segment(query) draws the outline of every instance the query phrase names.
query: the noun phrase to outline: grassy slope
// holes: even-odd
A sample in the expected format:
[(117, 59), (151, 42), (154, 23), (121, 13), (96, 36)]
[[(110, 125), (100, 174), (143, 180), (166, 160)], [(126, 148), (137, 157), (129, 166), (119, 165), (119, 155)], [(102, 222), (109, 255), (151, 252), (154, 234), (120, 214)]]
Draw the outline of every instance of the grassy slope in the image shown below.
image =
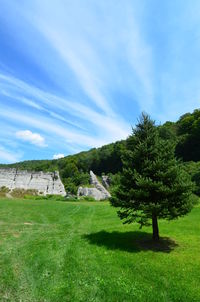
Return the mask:
[(178, 242), (178, 246), (171, 250), (154, 251), (143, 243), (144, 239), (149, 238), (150, 228), (146, 228), (141, 231), (135, 226), (131, 225), (127, 226), (122, 225), (116, 215), (115, 210), (106, 203), (70, 203), (46, 201), (10, 200), (0, 200), (0, 301), (33, 301), (37, 302), (52, 301), (103, 301), (107, 302), (126, 301), (163, 301), (200, 302), (200, 255), (199, 251), (200, 241), (200, 208), (195, 208), (191, 214), (186, 217), (174, 222), (160, 222), (161, 236), (169, 236)]

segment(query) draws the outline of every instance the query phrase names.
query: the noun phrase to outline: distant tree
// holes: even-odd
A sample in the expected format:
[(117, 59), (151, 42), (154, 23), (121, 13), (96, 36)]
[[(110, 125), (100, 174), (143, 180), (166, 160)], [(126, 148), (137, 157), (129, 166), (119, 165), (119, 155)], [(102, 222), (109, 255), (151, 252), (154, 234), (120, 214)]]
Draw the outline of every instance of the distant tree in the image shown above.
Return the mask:
[(123, 168), (120, 180), (120, 184), (116, 188), (111, 199), (111, 205), (122, 208), (118, 212), (119, 217), (125, 220), (124, 223), (138, 222), (140, 226), (149, 225), (151, 220), (153, 232), (153, 240), (159, 240), (158, 218), (171, 220), (187, 214), (192, 209), (192, 204), (190, 196), (192, 191), (192, 183), (176, 159), (174, 155), (174, 145), (171, 140), (164, 140), (159, 136), (159, 132), (155, 124), (148, 115), (142, 114), (138, 124), (127, 141), (127, 148), (123, 156)]
[(61, 176), (62, 178), (66, 178), (73, 177), (74, 175), (79, 173), (78, 169), (75, 162), (73, 161), (68, 161), (65, 165), (65, 167), (60, 170), (61, 172)]
[(189, 174), (191, 178), (194, 183), (194, 193), (198, 196), (200, 196), (200, 162), (196, 162), (190, 161), (192, 162), (183, 162), (183, 167), (185, 171)]
[(175, 123), (171, 122), (170, 123), (169, 121), (164, 124), (158, 127), (159, 135), (161, 138), (166, 139), (177, 140), (177, 127)]
[(176, 152), (177, 156), (181, 158), (184, 161), (193, 161), (197, 162), (200, 161), (200, 139), (199, 141), (200, 133), (200, 110), (196, 109), (192, 114), (188, 113), (181, 116), (177, 123), (177, 132), (180, 137), (176, 148)]

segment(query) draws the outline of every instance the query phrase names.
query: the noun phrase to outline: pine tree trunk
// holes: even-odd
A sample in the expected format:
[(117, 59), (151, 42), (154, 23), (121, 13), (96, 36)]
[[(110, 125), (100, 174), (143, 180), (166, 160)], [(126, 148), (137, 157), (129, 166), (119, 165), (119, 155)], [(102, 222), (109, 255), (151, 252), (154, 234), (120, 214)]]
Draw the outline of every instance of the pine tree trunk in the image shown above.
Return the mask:
[(159, 233), (158, 224), (157, 215), (153, 213), (152, 216), (152, 220), (153, 236), (153, 240), (155, 241), (159, 241)]

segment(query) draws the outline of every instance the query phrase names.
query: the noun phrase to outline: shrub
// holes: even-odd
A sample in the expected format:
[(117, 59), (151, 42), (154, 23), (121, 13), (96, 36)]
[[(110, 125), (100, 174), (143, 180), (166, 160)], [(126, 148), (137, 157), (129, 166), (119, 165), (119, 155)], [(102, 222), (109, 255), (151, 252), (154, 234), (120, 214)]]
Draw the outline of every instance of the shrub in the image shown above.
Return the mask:
[(94, 197), (90, 196), (82, 196), (82, 198), (81, 196), (79, 200), (88, 201), (88, 202), (92, 202), (96, 201)]
[(6, 194), (10, 192), (10, 189), (4, 186), (0, 187), (0, 197), (6, 197)]
[(17, 188), (11, 191), (11, 193), (12, 197), (19, 198), (23, 198), (28, 195), (29, 196), (36, 196), (38, 195), (38, 191), (34, 189), (29, 189), (27, 190), (19, 188)]

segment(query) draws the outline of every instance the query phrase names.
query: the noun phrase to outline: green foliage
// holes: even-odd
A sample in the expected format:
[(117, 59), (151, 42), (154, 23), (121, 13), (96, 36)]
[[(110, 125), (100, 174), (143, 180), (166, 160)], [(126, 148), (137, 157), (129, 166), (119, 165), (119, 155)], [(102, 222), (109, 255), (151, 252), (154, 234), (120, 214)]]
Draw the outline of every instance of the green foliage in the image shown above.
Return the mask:
[(10, 191), (7, 187), (3, 186), (1, 187), (0, 188), (0, 197), (5, 197), (8, 192), (9, 194), (9, 190)]
[(83, 196), (78, 199), (80, 200), (90, 202), (95, 202), (96, 201), (93, 197), (89, 196)]
[(200, 196), (200, 162), (194, 162), (190, 161), (192, 162), (187, 162), (183, 163), (183, 168), (190, 176), (195, 185), (194, 189), (194, 193), (199, 196)]
[(0, 192), (4, 193), (8, 193), (10, 191), (9, 188), (5, 187), (7, 186), (3, 186), (1, 187), (0, 188)]
[(10, 194), (11, 194), (12, 197), (19, 198), (24, 198), (26, 196), (36, 196), (38, 195), (38, 191), (33, 189), (28, 189), (28, 190), (17, 188), (15, 189), (13, 189)]
[(57, 164), (56, 160), (32, 160), (28, 161), (25, 161), (12, 164), (7, 165), (5, 164), (0, 164), (0, 167), (5, 168), (14, 168), (23, 170), (34, 171), (55, 172), (53, 171), (57, 170)]
[[(95, 174), (100, 176), (103, 173), (112, 175), (113, 179), (111, 190), (117, 185), (114, 174), (116, 174), (116, 179), (119, 178), (119, 174), (122, 170), (122, 161), (121, 159), (126, 145), (126, 141), (120, 141), (98, 148), (94, 148), (90, 150), (56, 160), (36, 160), (26, 161), (9, 165), (0, 165), (0, 167), (16, 168), (25, 170), (51, 172), (58, 170), (67, 191), (73, 194), (76, 194), (78, 186), (89, 186), (89, 171), (92, 170)], [(159, 136), (164, 140), (172, 141), (176, 146), (175, 150), (176, 156), (186, 162), (189, 161), (193, 161), (197, 162), (200, 161), (200, 110), (196, 110), (192, 113), (187, 113), (180, 117), (180, 119), (176, 122), (172, 122), (168, 121), (164, 124), (158, 127)], [(194, 178), (195, 183), (199, 185), (198, 174)]]
[(177, 156), (181, 158), (185, 161), (200, 161), (200, 138), (199, 140), (200, 134), (200, 110), (194, 110), (193, 114), (188, 113), (181, 116), (177, 124), (178, 129), (179, 141), (176, 148), (176, 152)]
[(159, 132), (154, 122), (147, 115), (142, 114), (140, 121), (127, 141), (127, 149), (124, 153), (123, 158), (123, 169), (119, 185), (115, 190), (111, 201), (111, 205), (122, 208), (118, 212), (120, 218), (124, 219), (125, 223), (131, 223), (135, 221), (139, 223), (141, 227), (149, 224), (149, 220), (152, 220), (153, 232), (153, 239), (159, 239), (157, 222), (157, 218), (162, 218), (170, 220), (186, 214), (192, 209), (192, 203), (190, 198), (192, 191), (192, 184), (188, 176), (182, 168), (178, 161), (175, 159), (174, 152), (175, 144), (170, 140), (164, 140), (159, 136)]
[(177, 139), (177, 125), (175, 123), (171, 122), (167, 121), (169, 122), (167, 122), (161, 126), (158, 127), (159, 135), (161, 138), (166, 140), (167, 139), (174, 140), (172, 141), (177, 141), (178, 137)]
[(78, 169), (75, 162), (67, 162), (63, 169), (61, 171), (61, 176), (64, 178), (68, 178), (72, 177), (77, 174), (79, 173)]
[(91, 169), (95, 174), (100, 175), (103, 173), (107, 174), (108, 173), (116, 173), (121, 170), (122, 164), (121, 159), (121, 155), (123, 151), (123, 149), (125, 145), (125, 141), (122, 141), (114, 143), (102, 147), (97, 149), (91, 149), (91, 150), (87, 152), (83, 152), (76, 155), (77, 161), (77, 165), (79, 169), (85, 172), (89, 172)]
[(52, 201), (66, 201), (66, 198), (62, 196), (58, 195), (49, 194), (45, 196), (39, 195), (41, 196), (37, 195), (27, 195), (29, 194), (25, 195), (22, 198), (29, 200), (38, 200), (43, 201), (47, 200)]
[(115, 174), (110, 173), (108, 174), (110, 182), (110, 185), (109, 190), (112, 196), (112, 193), (115, 189), (120, 183), (120, 181), (121, 173), (119, 172)]
[(64, 180), (64, 184), (65, 190), (67, 194), (76, 194), (77, 192), (77, 186), (74, 184), (73, 179), (69, 178), (68, 178)]
[(26, 161), (18, 163), (7, 165), (0, 165), (0, 167), (23, 169), (23, 170), (36, 171), (52, 172), (58, 170), (65, 187), (66, 193), (76, 194), (77, 192), (78, 186), (89, 186), (89, 171), (91, 170), (98, 175), (110, 173), (114, 174), (120, 172), (122, 165), (121, 156), (123, 152), (125, 145), (125, 141), (121, 141), (114, 143), (110, 144), (97, 149), (92, 149), (88, 151), (56, 160), (38, 160)]

